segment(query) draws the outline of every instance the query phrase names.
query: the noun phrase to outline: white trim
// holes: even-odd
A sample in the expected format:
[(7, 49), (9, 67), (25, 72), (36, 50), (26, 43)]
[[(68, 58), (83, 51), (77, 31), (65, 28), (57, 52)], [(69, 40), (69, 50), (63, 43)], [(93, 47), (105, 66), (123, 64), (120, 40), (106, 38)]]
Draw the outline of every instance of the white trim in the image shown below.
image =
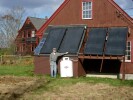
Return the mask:
[[(91, 18), (81, 18), (84, 19), (93, 19)], [(83, 17), (83, 16), (82, 15), (82, 17)]]
[(128, 42), (130, 42), (130, 50), (128, 50), (130, 52), (130, 56), (129, 54), (130, 57), (130, 60), (126, 60), (126, 54), (125, 57), (125, 62), (131, 62), (131, 45), (131, 41), (127, 41), (126, 50), (127, 53), (127, 50)]
[[(87, 1), (85, 2), (84, 0), (82, 3), (82, 19), (88, 19), (92, 19), (92, 1)], [(86, 18), (83, 17), (83, 11), (87, 11), (87, 10), (83, 10), (83, 3), (87, 3), (88, 2), (91, 3), (91, 8), (90, 10), (88, 6), (88, 17), (89, 18), (84, 17)], [(89, 17), (89, 11), (91, 11), (91, 17)]]
[(131, 60), (125, 60), (125, 62), (131, 62)]
[[(133, 80), (133, 74), (125, 74), (125, 80)], [(122, 79), (122, 73), (120, 73), (119, 76), (120, 79)]]

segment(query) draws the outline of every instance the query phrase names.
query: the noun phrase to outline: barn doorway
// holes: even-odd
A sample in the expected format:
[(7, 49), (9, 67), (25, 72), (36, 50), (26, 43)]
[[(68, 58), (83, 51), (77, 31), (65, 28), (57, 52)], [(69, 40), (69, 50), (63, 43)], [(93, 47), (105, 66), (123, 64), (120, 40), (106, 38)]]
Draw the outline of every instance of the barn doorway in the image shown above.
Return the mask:
[(100, 71), (101, 64), (102, 60), (100, 59), (84, 59), (83, 64), (84, 69), (86, 72), (86, 74), (100, 73), (109, 74), (116, 74), (120, 73), (120, 69), (121, 63), (119, 60), (104, 60), (101, 72)]

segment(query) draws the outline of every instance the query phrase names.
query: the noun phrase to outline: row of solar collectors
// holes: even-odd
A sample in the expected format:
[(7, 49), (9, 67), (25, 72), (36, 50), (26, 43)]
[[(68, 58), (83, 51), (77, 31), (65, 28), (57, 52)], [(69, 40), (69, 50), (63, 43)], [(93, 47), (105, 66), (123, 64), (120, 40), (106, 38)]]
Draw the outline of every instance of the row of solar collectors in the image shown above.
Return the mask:
[[(48, 32), (47, 38), (45, 37), (43, 37), (43, 39), (46, 38), (46, 40), (44, 44), (43, 43), (43, 46), (41, 41), (37, 47), (39, 47), (35, 49), (34, 53), (35, 51), (35, 56), (37, 53), (37, 55), (40, 54), (49, 54), (51, 53), (53, 48), (56, 48), (58, 52), (62, 53), (67, 52), (69, 52), (69, 54), (77, 54), (77, 53), (79, 50), (80, 45), (84, 35), (84, 31), (85, 27), (83, 26), (77, 26), (79, 27), (74, 26), (72, 27), (51, 27)], [(36, 51), (37, 51), (36, 53), (35, 50)]]
[[(128, 28), (124, 27), (114, 27), (110, 28), (91, 28), (88, 33), (88, 37), (84, 50), (84, 54), (95, 55), (104, 55), (102, 54), (109, 55), (125, 55), (126, 44), (126, 40), (128, 31)], [(47, 40), (45, 35), (44, 36), (35, 50), (35, 54), (49, 54), (51, 53), (53, 48), (56, 48), (58, 52), (68, 52), (71, 54), (77, 54), (80, 46), (81, 43), (82, 45), (82, 41), (81, 41), (84, 37), (84, 30), (85, 30), (84, 26), (80, 27), (51, 27), (46, 30), (45, 34), (47, 33), (48, 33), (47, 38)], [(108, 35), (108, 39), (107, 37)]]
[(91, 28), (88, 34), (88, 38), (85, 46), (84, 53), (84, 54), (93, 55), (101, 55), (106, 54), (104, 55), (120, 56), (125, 55), (126, 46), (126, 42), (128, 30), (128, 28), (124, 27), (114, 27), (110, 28)]

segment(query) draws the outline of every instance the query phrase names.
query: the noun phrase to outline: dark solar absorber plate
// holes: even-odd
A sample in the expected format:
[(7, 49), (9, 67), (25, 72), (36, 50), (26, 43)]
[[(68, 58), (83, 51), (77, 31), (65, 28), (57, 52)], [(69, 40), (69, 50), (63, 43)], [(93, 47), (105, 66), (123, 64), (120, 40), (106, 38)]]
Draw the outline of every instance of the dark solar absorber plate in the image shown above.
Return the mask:
[(108, 28), (91, 28), (91, 29), (88, 34), (88, 38), (85, 46), (84, 53), (84, 54), (97, 55), (102, 55), (103, 53), (104, 45), (106, 37), (107, 29)]
[(112, 27), (114, 28), (109, 28), (109, 34), (106, 46), (105, 55), (112, 55), (116, 56), (114, 55), (118, 56), (121, 55), (119, 56), (124, 55), (125, 55), (126, 46), (126, 42), (128, 30), (128, 28), (124, 27)]
[(84, 34), (84, 27), (68, 27), (68, 28), (65, 35), (63, 40), (59, 49), (59, 52), (64, 53), (65, 52), (69, 52), (69, 54), (76, 54), (78, 52), (80, 43)]
[(50, 54), (51, 53), (53, 48), (56, 48), (58, 50), (59, 47), (65, 33), (66, 30), (67, 29), (62, 27), (62, 28), (57, 27), (59, 28), (55, 27), (52, 27), (54, 28), (51, 28), (48, 35), (47, 36), (46, 41), (42, 48), (40, 53), (43, 54)]
[(42, 48), (44, 44), (46, 39), (46, 35), (49, 33), (51, 26), (48, 26), (48, 27), (44, 33), (43, 36), (38, 45), (35, 49), (34, 51), (34, 55), (39, 55)]
[(53, 26), (48, 26), (46, 30), (43, 35), (43, 38), (46, 38), (50, 31), (52, 27)]

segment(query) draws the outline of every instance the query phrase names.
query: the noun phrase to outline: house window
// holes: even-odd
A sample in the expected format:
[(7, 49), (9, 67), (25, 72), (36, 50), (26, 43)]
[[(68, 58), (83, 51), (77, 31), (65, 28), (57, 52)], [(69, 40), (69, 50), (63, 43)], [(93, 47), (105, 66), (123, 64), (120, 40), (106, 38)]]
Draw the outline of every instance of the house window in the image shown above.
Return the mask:
[(35, 37), (35, 31), (32, 31), (31, 37)]
[(92, 1), (91, 0), (87, 0), (86, 2), (86, 0), (82, 2), (82, 19), (92, 19)]
[(31, 32), (29, 31), (28, 33), (28, 37), (31, 37)]
[(128, 41), (127, 43), (126, 50), (125, 61), (127, 62), (131, 62), (131, 41)]
[(24, 30), (23, 34), (23, 38), (27, 37), (26, 36), (26, 32)]

